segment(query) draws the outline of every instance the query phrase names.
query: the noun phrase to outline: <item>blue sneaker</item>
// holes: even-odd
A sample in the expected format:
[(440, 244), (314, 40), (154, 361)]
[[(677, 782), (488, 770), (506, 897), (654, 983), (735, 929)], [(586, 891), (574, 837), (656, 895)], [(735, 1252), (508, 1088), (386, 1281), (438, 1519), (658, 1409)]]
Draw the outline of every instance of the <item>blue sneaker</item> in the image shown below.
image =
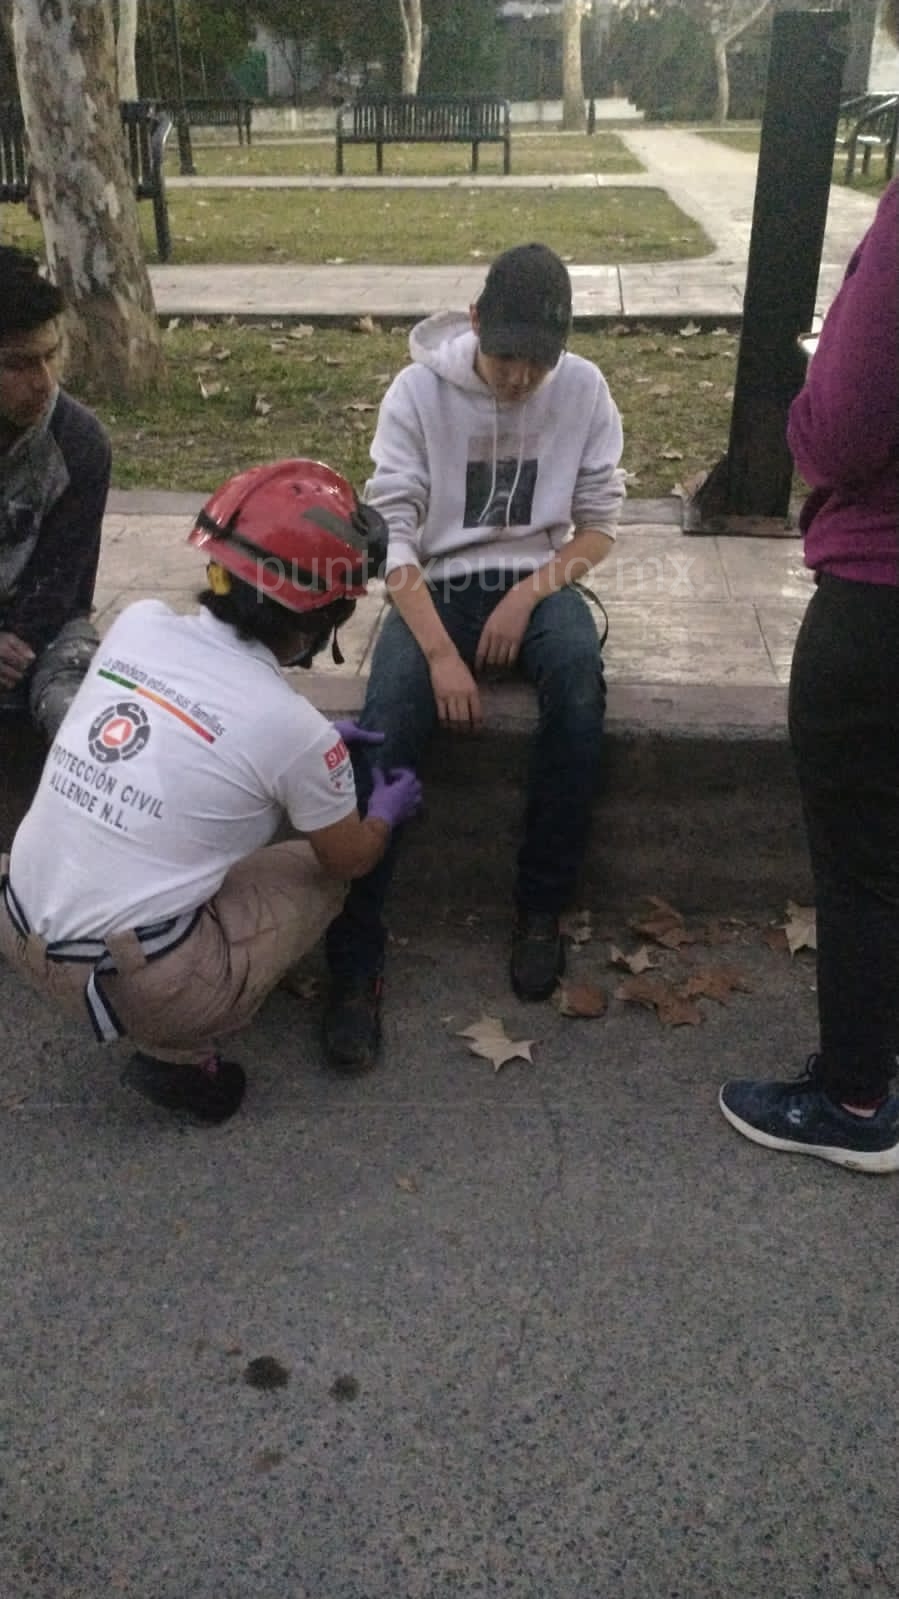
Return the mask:
[(889, 1097), (873, 1116), (865, 1117), (846, 1112), (823, 1092), (815, 1070), (816, 1057), (812, 1057), (804, 1073), (792, 1082), (775, 1082), (744, 1080), (724, 1084), (719, 1093), (719, 1106), (726, 1119), (747, 1138), (768, 1148), (812, 1155), (850, 1169), (881, 1174), (899, 1170), (899, 1097)]

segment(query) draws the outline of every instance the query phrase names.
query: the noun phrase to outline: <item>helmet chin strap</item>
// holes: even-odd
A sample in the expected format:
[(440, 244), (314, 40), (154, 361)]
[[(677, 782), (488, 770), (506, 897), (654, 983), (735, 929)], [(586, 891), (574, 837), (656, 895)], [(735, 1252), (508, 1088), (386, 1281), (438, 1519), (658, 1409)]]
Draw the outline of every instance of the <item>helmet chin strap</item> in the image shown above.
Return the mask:
[(282, 663), (284, 667), (310, 669), (315, 658), (326, 648), (330, 637), (332, 661), (337, 665), (343, 665), (345, 658), (339, 646), (336, 629), (332, 631), (329, 626), (328, 632), (322, 637), (306, 644), (302, 650), (288, 660)]

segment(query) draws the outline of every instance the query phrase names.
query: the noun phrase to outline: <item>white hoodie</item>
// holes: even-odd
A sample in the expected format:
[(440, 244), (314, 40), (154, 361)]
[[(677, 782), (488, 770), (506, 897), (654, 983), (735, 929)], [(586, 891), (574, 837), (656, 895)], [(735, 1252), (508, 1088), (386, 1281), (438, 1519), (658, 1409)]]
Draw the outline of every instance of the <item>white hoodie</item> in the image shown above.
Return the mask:
[(613, 536), (624, 492), (624, 474), (618, 467), (623, 442), (620, 417), (602, 374), (593, 363), (567, 351), (535, 392), (521, 402), (500, 403), (474, 369), (477, 339), (465, 314), (444, 311), (414, 326), (409, 338), (413, 363), (398, 374), (383, 398), (371, 452), (376, 468), (364, 495), (385, 517), (390, 532), (386, 572), (407, 564), (424, 568), (434, 578), (499, 568), (525, 575), (548, 562), (574, 531), (592, 529)]

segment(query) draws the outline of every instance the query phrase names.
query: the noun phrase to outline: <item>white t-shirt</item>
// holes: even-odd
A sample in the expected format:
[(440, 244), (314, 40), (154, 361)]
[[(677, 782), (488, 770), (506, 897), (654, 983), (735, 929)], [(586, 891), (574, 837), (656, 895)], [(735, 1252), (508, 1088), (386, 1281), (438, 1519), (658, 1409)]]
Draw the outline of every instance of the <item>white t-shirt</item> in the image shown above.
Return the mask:
[(244, 641), (204, 610), (182, 617), (155, 599), (130, 605), (109, 629), (48, 754), (38, 791), (11, 847), (10, 882), (32, 928), (48, 941), (105, 935), (188, 911), (213, 897), (231, 865), (270, 842), (285, 814), (298, 832), (316, 831), (348, 816), (356, 804), (349, 753), (335, 728), (285, 681), (274, 655), (260, 643)]

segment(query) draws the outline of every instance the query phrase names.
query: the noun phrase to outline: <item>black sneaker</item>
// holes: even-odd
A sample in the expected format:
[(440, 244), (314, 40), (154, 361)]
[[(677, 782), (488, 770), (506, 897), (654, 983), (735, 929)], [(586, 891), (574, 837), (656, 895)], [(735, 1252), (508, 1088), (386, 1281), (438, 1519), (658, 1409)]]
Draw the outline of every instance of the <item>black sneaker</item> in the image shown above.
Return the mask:
[(565, 955), (557, 916), (551, 913), (533, 912), (519, 912), (510, 962), (511, 985), (520, 999), (527, 1001), (542, 1001), (552, 994), (565, 967)]
[(381, 1039), (381, 1003), (383, 980), (381, 974), (357, 976), (342, 980), (334, 979), (326, 1005), (323, 1023), (324, 1050), (328, 1064), (342, 1075), (360, 1075), (373, 1069)]
[(848, 1168), (871, 1173), (886, 1173), (899, 1170), (899, 1098), (891, 1097), (869, 1118), (845, 1111), (821, 1090), (813, 1059), (800, 1077), (790, 1082), (760, 1082), (745, 1080), (725, 1084), (720, 1091), (719, 1104), (726, 1119), (750, 1140), (773, 1149), (809, 1154)]
[(135, 1052), (120, 1075), (122, 1084), (133, 1089), (154, 1104), (173, 1111), (187, 1112), (200, 1122), (211, 1124), (223, 1122), (237, 1111), (243, 1098), (246, 1086), (245, 1073), (240, 1065), (215, 1055), (202, 1065), (184, 1065), (161, 1060), (143, 1052)]

